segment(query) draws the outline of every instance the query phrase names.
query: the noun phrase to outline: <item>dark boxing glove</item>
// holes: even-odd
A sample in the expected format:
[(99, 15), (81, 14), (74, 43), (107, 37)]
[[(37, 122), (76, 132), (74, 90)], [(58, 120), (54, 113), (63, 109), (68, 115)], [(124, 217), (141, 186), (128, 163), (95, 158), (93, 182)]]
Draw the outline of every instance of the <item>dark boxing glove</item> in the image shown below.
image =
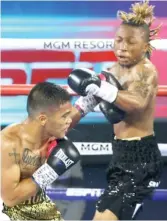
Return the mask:
[(71, 141), (67, 138), (65, 138), (57, 140), (57, 142), (51, 144), (52, 146), (49, 151), (50, 151), (47, 161), (47, 162), (37, 169), (32, 176), (32, 177), (37, 184), (43, 189), (54, 182), (57, 178), (79, 161), (80, 157), (79, 151), (77, 149)]
[(78, 94), (82, 96), (86, 96), (87, 94), (86, 89), (88, 85), (93, 84), (99, 86), (101, 85), (101, 81), (98, 76), (95, 72), (89, 69), (83, 68), (79, 68), (81, 69), (76, 69), (71, 72), (68, 78), (68, 84), (72, 90), (76, 92)]
[(93, 83), (94, 84), (99, 86), (101, 81), (97, 74), (94, 72), (90, 70), (85, 68), (80, 68), (82, 69), (76, 69), (71, 72), (68, 78), (68, 83), (71, 89), (81, 96), (77, 100), (74, 105), (79, 111), (80, 112), (82, 117), (86, 115), (88, 113), (94, 110), (95, 106), (99, 103), (98, 99), (95, 98), (91, 93), (87, 94), (85, 90), (88, 85)]
[[(102, 100), (105, 100), (100, 103), (100, 109), (104, 114), (105, 116), (112, 124), (117, 123), (123, 119), (124, 117), (125, 112), (116, 107), (113, 103), (115, 101), (117, 94), (118, 90), (122, 90), (122, 87), (114, 76), (107, 72), (103, 71), (99, 77), (95, 72), (85, 68), (82, 69), (76, 69), (72, 71), (68, 78), (68, 83), (71, 88), (77, 93), (81, 95), (87, 95), (89, 99), (85, 99), (82, 97), (78, 99), (76, 103), (79, 108), (78, 109), (82, 110), (83, 115), (84, 115), (90, 111), (93, 111), (94, 107)], [(105, 83), (104, 81), (104, 77), (106, 81)], [(94, 95), (96, 96), (91, 96)]]
[(68, 78), (68, 83), (72, 90), (73, 90), (80, 95), (85, 96), (89, 94), (90, 95), (95, 95), (96, 97), (109, 102), (109, 103), (113, 103), (117, 97), (118, 89), (117, 87), (105, 81), (101, 80), (97, 74), (95, 72), (85, 68), (81, 68), (83, 69), (76, 69), (71, 72)]
[[(110, 103), (106, 101), (101, 101), (99, 105), (99, 107), (101, 111), (105, 116), (110, 123), (114, 124), (118, 123), (124, 119), (126, 113), (122, 110), (115, 106), (114, 103)], [(101, 75), (104, 76), (106, 81), (115, 86), (119, 89), (117, 90), (123, 90), (122, 86), (121, 85), (118, 81), (111, 73), (104, 71), (103, 72), (102, 70)]]

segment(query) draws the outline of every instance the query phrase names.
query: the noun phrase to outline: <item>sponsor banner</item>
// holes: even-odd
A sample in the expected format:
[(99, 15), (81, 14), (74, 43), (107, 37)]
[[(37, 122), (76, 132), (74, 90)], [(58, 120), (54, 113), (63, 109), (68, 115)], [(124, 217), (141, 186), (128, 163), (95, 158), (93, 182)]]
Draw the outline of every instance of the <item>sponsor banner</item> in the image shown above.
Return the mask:
[[(63, 39), (17, 39), (1, 38), (1, 47), (0, 47), (2, 50), (23, 49), (28, 49), (49, 50), (74, 50), (78, 51), (83, 50), (87, 51), (91, 50), (112, 50), (113, 48), (114, 39)], [(152, 46), (156, 48), (156, 49), (167, 50), (167, 39), (157, 39), (151, 41)]]
[(104, 143), (96, 142), (98, 143), (92, 142), (74, 142), (75, 147), (76, 146), (79, 151), (81, 155), (106, 155), (114, 153), (112, 151), (112, 144), (110, 143)]
[[(112, 144), (111, 143), (99, 142), (74, 142), (75, 147), (76, 146), (79, 151), (81, 155), (109, 155), (113, 154), (112, 148)], [(167, 156), (167, 144), (163, 143), (165, 144), (160, 143), (159, 145), (158, 143), (159, 148), (161, 152), (162, 156)]]
[(83, 188), (68, 188), (66, 191), (66, 196), (70, 196), (83, 197), (89, 196), (92, 197), (100, 197), (104, 190), (103, 189), (99, 189)]

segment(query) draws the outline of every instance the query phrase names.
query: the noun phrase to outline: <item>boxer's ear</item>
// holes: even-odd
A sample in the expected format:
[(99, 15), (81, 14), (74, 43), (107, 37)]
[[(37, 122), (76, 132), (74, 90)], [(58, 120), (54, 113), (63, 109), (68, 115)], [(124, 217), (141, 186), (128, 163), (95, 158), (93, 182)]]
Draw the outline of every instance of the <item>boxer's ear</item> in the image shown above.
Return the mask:
[(47, 122), (47, 118), (46, 114), (42, 113), (40, 113), (40, 116), (39, 114), (38, 119), (41, 125), (44, 126), (45, 126), (46, 122)]

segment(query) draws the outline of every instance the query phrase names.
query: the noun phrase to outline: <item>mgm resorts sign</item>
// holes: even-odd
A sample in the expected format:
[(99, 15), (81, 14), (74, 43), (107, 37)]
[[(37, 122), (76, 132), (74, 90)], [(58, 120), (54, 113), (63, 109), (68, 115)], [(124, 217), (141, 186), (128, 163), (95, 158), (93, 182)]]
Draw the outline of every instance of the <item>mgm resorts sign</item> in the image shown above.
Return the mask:
[(93, 142), (75, 142), (74, 144), (77, 148), (79, 151), (81, 155), (108, 155), (112, 154), (112, 144), (110, 143), (101, 143), (95, 142), (97, 143)]

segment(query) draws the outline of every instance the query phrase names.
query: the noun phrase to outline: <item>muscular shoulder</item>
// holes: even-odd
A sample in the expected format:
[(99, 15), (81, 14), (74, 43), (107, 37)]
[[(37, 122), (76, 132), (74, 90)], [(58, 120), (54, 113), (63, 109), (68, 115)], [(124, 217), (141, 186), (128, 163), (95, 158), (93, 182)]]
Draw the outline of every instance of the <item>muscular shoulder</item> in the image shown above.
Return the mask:
[(134, 79), (129, 85), (128, 90), (134, 93), (137, 93), (138, 95), (146, 100), (149, 100), (152, 96), (152, 98), (156, 96), (158, 86), (157, 75), (157, 71), (154, 65), (148, 60), (148, 61), (146, 60), (139, 64), (135, 70), (134, 75)]
[(16, 165), (20, 164), (20, 143), (19, 139), (15, 138), (10, 138), (6, 136), (2, 136), (1, 149), (1, 154), (2, 170), (10, 168), (12, 165)]
[(9, 151), (10, 152), (14, 147), (17, 151), (20, 150), (20, 145), (21, 141), (18, 133), (18, 128), (19, 130), (18, 126), (14, 125), (12, 125), (7, 127), (1, 131), (1, 151), (3, 152), (7, 152)]
[(158, 83), (158, 73), (156, 67), (147, 59), (145, 60), (144, 61), (140, 67), (140, 71), (138, 73), (139, 78), (141, 79), (138, 79), (144, 83), (151, 84), (156, 87)]
[(153, 75), (157, 75), (157, 70), (155, 66), (150, 60), (146, 59), (143, 61), (143, 62), (142, 66), (145, 72), (153, 73), (151, 74)]

